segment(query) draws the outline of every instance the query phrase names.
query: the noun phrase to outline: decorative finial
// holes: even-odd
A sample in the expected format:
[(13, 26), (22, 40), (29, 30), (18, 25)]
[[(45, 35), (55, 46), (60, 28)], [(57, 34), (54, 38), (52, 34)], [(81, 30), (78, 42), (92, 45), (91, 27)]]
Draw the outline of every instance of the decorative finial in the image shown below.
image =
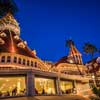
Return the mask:
[(33, 50), (32, 52), (35, 56), (36, 54), (36, 50)]
[(67, 41), (66, 39), (66, 46), (68, 47), (72, 47), (70, 46), (74, 45), (74, 41), (72, 39), (68, 39)]

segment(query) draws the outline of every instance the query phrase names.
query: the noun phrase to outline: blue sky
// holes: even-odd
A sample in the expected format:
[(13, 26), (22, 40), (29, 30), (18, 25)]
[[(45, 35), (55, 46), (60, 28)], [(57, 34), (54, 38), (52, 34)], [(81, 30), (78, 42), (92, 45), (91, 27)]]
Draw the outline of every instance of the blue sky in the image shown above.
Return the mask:
[[(28, 44), (31, 49), (35, 49), (37, 52), (37, 56), (44, 60), (52, 61), (55, 62), (61, 58), (62, 57), (68, 55), (68, 48), (65, 47), (65, 40), (70, 38), (73, 39), (79, 51), (82, 53), (83, 57), (83, 62), (90, 60), (90, 56), (85, 54), (84, 55), (83, 48), (84, 43), (89, 42), (90, 42), (100, 48), (99, 44), (100, 32), (100, 1), (98, 0), (15, 0), (16, 3), (19, 9), (18, 14), (17, 12), (15, 16), (16, 18), (20, 24), (21, 30), (21, 37), (28, 42)], [(99, 56), (98, 52), (94, 57)]]

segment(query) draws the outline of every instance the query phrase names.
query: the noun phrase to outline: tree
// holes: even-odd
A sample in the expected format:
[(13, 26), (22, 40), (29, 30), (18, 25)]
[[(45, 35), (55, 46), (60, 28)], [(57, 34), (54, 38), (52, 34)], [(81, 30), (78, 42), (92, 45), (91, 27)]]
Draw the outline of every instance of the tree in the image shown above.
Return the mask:
[[(91, 60), (93, 60), (94, 57), (94, 55), (96, 52), (99, 52), (99, 49), (94, 45), (88, 42), (84, 44), (83, 49), (86, 54), (90, 54), (91, 55)], [(95, 95), (97, 93), (98, 94), (99, 93), (99, 96), (100, 96), (100, 89), (98, 89), (96, 87), (97, 86), (97, 74), (96, 74), (96, 71), (93, 63), (93, 61), (92, 61), (91, 67), (93, 71), (93, 74), (94, 74), (94, 81), (95, 81), (95, 84), (94, 84), (95, 85), (92, 90)], [(88, 69), (89, 70), (89, 69)], [(90, 71), (89, 71), (90, 72)], [(92, 75), (92, 74), (91, 75)]]
[(93, 86), (92, 89), (93, 93), (97, 96), (96, 97), (92, 97), (91, 100), (100, 100), (100, 88), (98, 88), (95, 86)]
[(7, 13), (11, 13), (13, 16), (18, 10), (18, 9), (14, 1), (12, 0), (0, 0), (0, 18), (1, 18), (7, 14)]
[(94, 55), (96, 52), (100, 52), (99, 51), (96, 46), (88, 42), (89, 43), (85, 43), (83, 47), (83, 51), (87, 54), (91, 54), (91, 59), (95, 58), (94, 57)]

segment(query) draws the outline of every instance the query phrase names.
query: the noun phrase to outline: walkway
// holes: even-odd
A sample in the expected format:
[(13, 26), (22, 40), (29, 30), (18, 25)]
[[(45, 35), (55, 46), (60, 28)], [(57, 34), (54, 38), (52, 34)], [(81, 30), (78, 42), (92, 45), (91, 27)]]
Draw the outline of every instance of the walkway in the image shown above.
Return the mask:
[(17, 98), (19, 97), (15, 98), (11, 98), (5, 99), (0, 99), (1, 100), (91, 100), (89, 99), (81, 96), (73, 95), (69, 95), (67, 96), (42, 96), (28, 97), (21, 97)]

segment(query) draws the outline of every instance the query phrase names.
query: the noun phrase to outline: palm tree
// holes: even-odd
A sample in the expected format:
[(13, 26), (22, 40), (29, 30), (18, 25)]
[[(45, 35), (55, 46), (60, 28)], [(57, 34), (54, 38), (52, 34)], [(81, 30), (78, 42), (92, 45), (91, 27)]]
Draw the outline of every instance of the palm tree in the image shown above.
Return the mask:
[[(89, 43), (85, 43), (83, 47), (83, 49), (86, 54), (90, 54), (91, 56), (91, 60), (93, 60), (94, 56), (94, 55), (96, 52), (100, 52), (98, 48), (97, 50), (97, 47), (94, 45), (88, 42)], [(97, 86), (96, 80), (97, 82), (97, 76), (94, 65), (93, 64), (91, 65), (93, 72), (93, 73), (95, 77), (94, 78), (95, 84), (93, 85)], [(91, 89), (94, 90), (95, 90), (95, 88)], [(89, 70), (89, 69), (88, 68), (88, 70)]]
[(92, 89), (93, 93), (97, 96), (95, 97), (90, 98), (93, 100), (100, 100), (100, 88), (98, 88), (95, 86), (93, 86)]
[(14, 1), (12, 0), (0, 0), (0, 18), (1, 18), (7, 14), (7, 13), (11, 13), (13, 16), (18, 10), (18, 9)]
[(96, 52), (100, 52), (99, 51), (96, 46), (88, 42), (89, 43), (85, 43), (83, 47), (83, 51), (87, 54), (91, 54), (91, 61), (94, 57), (94, 55)]

